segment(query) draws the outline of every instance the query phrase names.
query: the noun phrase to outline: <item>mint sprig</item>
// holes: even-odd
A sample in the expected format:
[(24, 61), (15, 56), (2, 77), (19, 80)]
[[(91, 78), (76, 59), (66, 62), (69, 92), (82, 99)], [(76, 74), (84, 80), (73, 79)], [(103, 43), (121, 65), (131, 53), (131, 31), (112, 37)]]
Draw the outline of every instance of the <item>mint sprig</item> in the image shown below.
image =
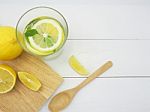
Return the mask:
[(38, 33), (36, 29), (29, 29), (31, 30), (27, 30), (25, 33), (26, 38), (27, 37), (34, 36), (35, 34), (39, 34)]

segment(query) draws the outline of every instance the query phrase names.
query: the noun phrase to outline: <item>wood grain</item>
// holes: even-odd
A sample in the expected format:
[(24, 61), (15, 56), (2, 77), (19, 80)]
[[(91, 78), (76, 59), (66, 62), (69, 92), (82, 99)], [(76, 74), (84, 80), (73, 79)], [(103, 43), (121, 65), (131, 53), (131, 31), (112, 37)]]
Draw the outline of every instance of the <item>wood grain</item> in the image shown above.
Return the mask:
[(32, 91), (27, 88), (17, 80), (15, 88), (10, 92), (9, 93), (0, 95), (0, 112), (37, 112), (48, 98), (49, 98), (60, 85), (63, 81), (63, 78), (60, 76), (55, 72), (47, 65), (41, 60), (24, 52), (20, 57), (12, 61), (1, 61), (0, 64), (7, 64), (14, 68), (17, 71), (25, 71), (33, 74), (39, 79), (42, 84), (42, 85), (41, 89), (37, 92)]

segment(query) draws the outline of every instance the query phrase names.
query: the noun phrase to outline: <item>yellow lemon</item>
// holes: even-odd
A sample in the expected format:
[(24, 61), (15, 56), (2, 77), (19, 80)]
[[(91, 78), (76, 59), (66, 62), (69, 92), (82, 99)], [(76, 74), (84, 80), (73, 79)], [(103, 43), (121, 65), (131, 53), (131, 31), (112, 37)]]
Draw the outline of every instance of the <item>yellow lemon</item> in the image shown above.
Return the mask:
[(40, 81), (32, 74), (30, 74), (26, 72), (18, 72), (18, 76), (20, 81), (28, 88), (34, 91), (38, 91), (40, 89), (41, 85)]
[[(9, 60), (13, 59), (17, 57), (21, 54), (23, 50), (19, 44), (18, 43), (16, 37), (16, 32), (15, 28), (8, 26), (0, 26), (0, 60)], [(20, 36), (22, 36), (21, 33), (20, 34), (19, 32)]]
[(16, 81), (16, 73), (15, 72), (10, 66), (6, 65), (0, 65), (0, 93), (6, 93), (12, 90), (15, 85)]
[(71, 56), (69, 59), (69, 63), (70, 65), (73, 69), (75, 71), (81, 75), (88, 75), (89, 73), (87, 69), (82, 65), (81, 64), (77, 59), (75, 56)]

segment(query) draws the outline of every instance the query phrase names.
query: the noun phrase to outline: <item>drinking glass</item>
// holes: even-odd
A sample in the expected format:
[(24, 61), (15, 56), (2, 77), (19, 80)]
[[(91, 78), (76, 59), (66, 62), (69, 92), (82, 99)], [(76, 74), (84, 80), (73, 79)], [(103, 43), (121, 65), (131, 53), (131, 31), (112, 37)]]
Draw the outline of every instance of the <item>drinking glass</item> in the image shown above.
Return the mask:
[[(49, 57), (53, 57), (57, 55), (62, 49), (67, 39), (68, 35), (68, 25), (66, 20), (62, 14), (55, 9), (49, 7), (43, 6), (39, 6), (41, 7), (35, 7), (31, 9), (30, 9), (23, 14), (18, 21), (16, 27), (16, 36), (19, 43), (23, 48), (25, 51), (33, 55), (44, 57), (51, 56)], [(28, 48), (26, 44), (25, 43), (25, 37), (26, 39), (24, 32), (24, 31), (26, 27), (29, 23), (30, 22), (34, 19), (40, 17), (41, 17), (44, 16), (56, 19), (61, 25), (63, 27), (64, 31), (64, 37), (65, 39), (59, 48), (54, 52), (50, 54), (46, 55), (42, 55), (36, 54), (30, 50)], [(23, 36), (18, 36), (20, 35), (20, 31), (22, 35), (23, 33)]]

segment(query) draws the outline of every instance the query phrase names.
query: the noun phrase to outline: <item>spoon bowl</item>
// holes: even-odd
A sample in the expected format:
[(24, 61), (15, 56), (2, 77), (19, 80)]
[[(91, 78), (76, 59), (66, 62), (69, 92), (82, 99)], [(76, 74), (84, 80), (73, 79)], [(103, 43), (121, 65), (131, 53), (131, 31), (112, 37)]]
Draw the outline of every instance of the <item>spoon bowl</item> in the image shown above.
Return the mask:
[(71, 89), (64, 91), (60, 93), (53, 97), (53, 98), (49, 104), (49, 109), (53, 111), (51, 112), (55, 112), (57, 108), (57, 110), (62, 110), (68, 106), (71, 102), (74, 96), (75, 96), (74, 92), (75, 94), (77, 91), (75, 93), (75, 90), (74, 89)]

